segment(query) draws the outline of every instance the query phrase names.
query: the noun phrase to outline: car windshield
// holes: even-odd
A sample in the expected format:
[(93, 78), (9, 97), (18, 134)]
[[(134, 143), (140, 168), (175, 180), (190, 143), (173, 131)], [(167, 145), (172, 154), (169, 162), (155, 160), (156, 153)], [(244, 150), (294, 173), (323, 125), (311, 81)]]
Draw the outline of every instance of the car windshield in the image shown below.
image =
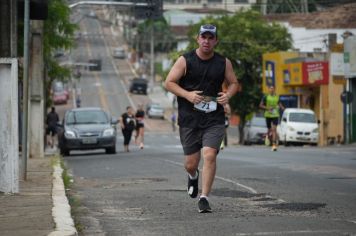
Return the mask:
[(264, 118), (253, 118), (251, 122), (251, 126), (264, 127), (266, 127), (266, 122)]
[(156, 104), (154, 104), (150, 107), (153, 109), (162, 110), (163, 109), (160, 105)]
[(76, 124), (105, 124), (109, 122), (108, 119), (107, 115), (102, 111), (97, 111), (93, 110), (91, 111), (73, 111), (69, 113), (67, 117), (66, 122), (67, 125)]
[(316, 123), (316, 120), (314, 114), (308, 113), (301, 113), (297, 112), (299, 113), (290, 113), (289, 120), (289, 121), (293, 122), (310, 123)]

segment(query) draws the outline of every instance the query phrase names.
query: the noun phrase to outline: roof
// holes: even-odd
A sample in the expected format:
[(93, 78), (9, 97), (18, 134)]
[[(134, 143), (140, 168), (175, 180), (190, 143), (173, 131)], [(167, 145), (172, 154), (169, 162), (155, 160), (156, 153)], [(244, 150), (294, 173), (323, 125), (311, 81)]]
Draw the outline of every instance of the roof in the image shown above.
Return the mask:
[(176, 35), (177, 38), (187, 38), (188, 33), (189, 29), (189, 26), (171, 26), (171, 31), (172, 31), (174, 35)]
[(304, 14), (299, 13), (283, 14), (274, 14), (263, 16), (269, 21), (283, 21), (288, 22), (291, 26), (296, 27), (304, 27), (308, 29), (328, 29), (335, 28), (333, 29), (342, 28), (347, 29), (356, 28), (356, 3), (352, 3), (348, 4), (342, 5), (336, 7), (328, 8), (326, 10)]

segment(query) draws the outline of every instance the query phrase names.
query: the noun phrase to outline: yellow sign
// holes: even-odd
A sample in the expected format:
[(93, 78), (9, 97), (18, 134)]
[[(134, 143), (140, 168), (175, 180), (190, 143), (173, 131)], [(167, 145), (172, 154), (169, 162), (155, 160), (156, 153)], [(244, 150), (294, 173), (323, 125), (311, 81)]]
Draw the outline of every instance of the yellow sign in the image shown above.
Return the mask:
[(284, 75), (283, 65), (285, 64), (285, 60), (288, 59), (298, 57), (298, 53), (296, 52), (276, 52), (272, 53), (269, 53), (263, 54), (263, 82), (262, 86), (263, 90), (263, 93), (268, 93), (268, 88), (270, 85), (274, 85), (276, 93), (279, 94), (289, 94), (289, 88), (283, 83)]
[(332, 81), (333, 79), (334, 84), (346, 85), (346, 80), (344, 76), (332, 76)]

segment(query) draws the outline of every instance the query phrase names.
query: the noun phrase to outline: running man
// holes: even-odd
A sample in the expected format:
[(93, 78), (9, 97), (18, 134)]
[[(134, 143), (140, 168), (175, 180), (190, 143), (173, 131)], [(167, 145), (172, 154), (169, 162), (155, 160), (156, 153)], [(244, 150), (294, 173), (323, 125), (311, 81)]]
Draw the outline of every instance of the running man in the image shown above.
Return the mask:
[[(230, 60), (215, 52), (214, 49), (218, 42), (217, 35), (217, 28), (213, 25), (202, 25), (196, 39), (199, 47), (179, 57), (171, 69), (165, 82), (166, 89), (177, 96), (178, 108), (178, 121), (180, 137), (185, 157), (185, 168), (188, 173), (188, 195), (195, 199), (198, 195), (199, 172), (198, 168), (201, 157), (203, 157), (202, 184), (202, 189), (198, 204), (199, 212), (203, 213), (212, 212), (208, 199), (216, 173), (216, 159), (220, 145), (224, 137), (224, 125), (225, 119), (223, 107), (238, 90), (238, 82), (236, 77)], [(227, 92), (222, 92), (222, 85), (224, 81), (228, 84)]]
[(276, 95), (274, 86), (269, 86), (269, 94), (265, 95), (262, 99), (259, 106), (261, 109), (265, 110), (264, 114), (265, 120), (266, 118), (266, 123), (268, 130), (267, 137), (271, 140), (272, 146), (272, 151), (277, 151), (277, 134), (276, 129), (279, 120), (280, 114), (279, 109), (284, 110), (284, 108), (280, 100), (278, 95)]

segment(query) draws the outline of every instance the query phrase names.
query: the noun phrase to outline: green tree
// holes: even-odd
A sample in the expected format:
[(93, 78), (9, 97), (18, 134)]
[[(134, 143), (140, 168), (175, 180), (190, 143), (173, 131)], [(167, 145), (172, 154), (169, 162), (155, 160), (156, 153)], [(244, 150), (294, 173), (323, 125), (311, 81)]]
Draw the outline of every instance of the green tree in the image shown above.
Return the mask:
[(47, 96), (49, 98), (50, 87), (52, 83), (55, 79), (64, 81), (69, 79), (71, 74), (70, 68), (60, 66), (56, 59), (53, 56), (55, 51), (61, 49), (68, 50), (74, 46), (74, 32), (79, 27), (75, 24), (70, 22), (70, 9), (67, 5), (67, 0), (48, 0), (48, 18), (44, 22), (44, 59), (46, 71), (48, 77), (45, 81)]
[(176, 43), (173, 35), (168, 24), (164, 18), (157, 20), (146, 20), (140, 24), (138, 26), (137, 30), (138, 34), (138, 38), (139, 48), (144, 52), (150, 52), (150, 47), (151, 33), (152, 27), (154, 31), (154, 43), (155, 41), (154, 47), (156, 52), (167, 52), (173, 49), (173, 47)]
[(240, 134), (242, 134), (242, 128), (245, 123), (247, 116), (258, 110), (258, 105), (262, 96), (261, 91), (262, 55), (268, 52), (281, 51), (290, 49), (292, 45), (291, 37), (286, 28), (276, 23), (269, 23), (265, 21), (259, 12), (251, 10), (238, 12), (233, 15), (226, 15), (219, 17), (207, 17), (197, 24), (192, 26), (189, 32), (190, 38), (189, 50), (197, 47), (196, 40), (197, 33), (201, 24), (209, 23), (217, 26), (219, 43), (215, 51), (230, 59), (234, 67), (235, 72), (242, 86), (242, 90), (229, 101), (233, 112), (239, 115), (241, 120), (240, 125)]

